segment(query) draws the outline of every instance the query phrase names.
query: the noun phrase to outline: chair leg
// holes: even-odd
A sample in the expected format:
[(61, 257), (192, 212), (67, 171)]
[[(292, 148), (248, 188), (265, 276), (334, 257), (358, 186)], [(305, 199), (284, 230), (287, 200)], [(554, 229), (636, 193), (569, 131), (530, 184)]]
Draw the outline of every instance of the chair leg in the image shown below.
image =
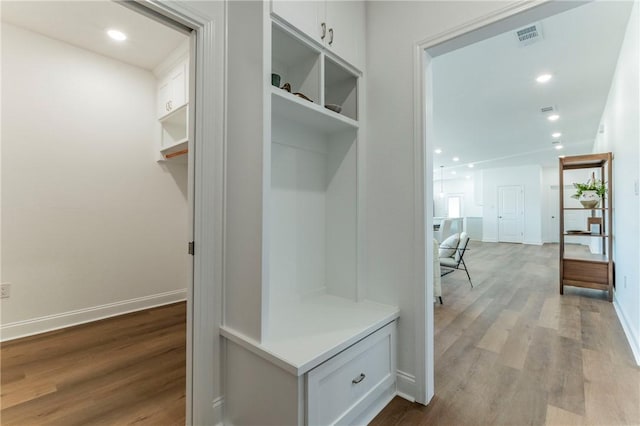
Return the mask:
[(471, 280), (470, 275), (467, 268), (465, 263), (463, 259), (461, 259), (462, 264), (464, 265), (464, 269), (468, 277), (468, 278), (471, 288), (473, 288), (473, 285)]
[(443, 304), (442, 297), (440, 296), (438, 297), (441, 305)]

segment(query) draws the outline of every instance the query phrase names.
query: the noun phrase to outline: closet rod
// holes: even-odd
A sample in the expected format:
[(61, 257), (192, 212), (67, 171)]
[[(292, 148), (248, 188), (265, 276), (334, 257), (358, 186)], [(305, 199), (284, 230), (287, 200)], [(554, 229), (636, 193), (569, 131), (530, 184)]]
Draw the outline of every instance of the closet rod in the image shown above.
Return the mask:
[(184, 149), (182, 150), (167, 154), (165, 156), (166, 159), (171, 159), (171, 158), (186, 154), (188, 153), (188, 149)]

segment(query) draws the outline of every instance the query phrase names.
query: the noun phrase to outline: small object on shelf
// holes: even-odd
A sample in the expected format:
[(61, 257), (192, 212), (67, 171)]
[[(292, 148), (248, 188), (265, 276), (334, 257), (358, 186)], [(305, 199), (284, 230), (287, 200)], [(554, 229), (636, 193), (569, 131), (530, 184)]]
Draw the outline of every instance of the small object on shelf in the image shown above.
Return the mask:
[(303, 94), (299, 92), (295, 92), (294, 95), (311, 102), (313, 102), (312, 100)]
[(333, 111), (337, 113), (340, 113), (342, 109), (343, 108), (339, 105), (333, 104), (326, 104), (325, 107), (326, 108)]
[(585, 191), (582, 196), (585, 198), (579, 200), (583, 207), (588, 208), (597, 208), (599, 203), (599, 199), (593, 197), (597, 197), (597, 194), (593, 191)]
[(590, 234), (590, 232), (589, 231), (579, 230), (567, 230), (567, 234), (572, 235), (579, 235)]
[(576, 193), (571, 197), (579, 200), (583, 207), (588, 208), (596, 208), (607, 192), (606, 183), (602, 180), (595, 179), (595, 173), (592, 173), (592, 177), (585, 183), (573, 183), (574, 188), (576, 188)]
[(588, 228), (591, 234), (597, 235), (601, 234), (602, 226), (603, 222), (602, 217), (589, 217), (588, 219), (587, 217), (587, 222)]
[[(308, 101), (313, 102), (312, 100), (302, 93), (298, 92), (292, 93), (292, 94)], [(286, 83), (280, 88), (282, 89), (290, 93), (291, 93), (291, 87), (290, 83)]]
[(273, 86), (280, 87), (281, 77), (280, 75), (273, 73), (271, 75), (271, 81)]

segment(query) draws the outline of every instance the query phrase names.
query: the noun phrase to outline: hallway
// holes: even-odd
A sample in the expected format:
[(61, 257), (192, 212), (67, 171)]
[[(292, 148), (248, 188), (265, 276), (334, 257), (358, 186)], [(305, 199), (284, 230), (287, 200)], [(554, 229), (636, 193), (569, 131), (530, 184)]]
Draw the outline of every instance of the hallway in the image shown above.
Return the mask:
[(565, 289), (564, 297), (558, 294), (558, 245), (539, 246), (474, 242), (465, 256), (475, 287), (471, 290), (464, 272), (456, 272), (443, 278), (442, 284), (444, 305), (435, 305), (435, 396), (427, 408), (397, 397), (373, 420), (372, 425), (438, 424), (442, 425), (543, 424), (565, 425), (582, 424), (613, 425), (640, 424), (640, 373), (612, 304), (606, 301), (605, 292), (574, 288)]

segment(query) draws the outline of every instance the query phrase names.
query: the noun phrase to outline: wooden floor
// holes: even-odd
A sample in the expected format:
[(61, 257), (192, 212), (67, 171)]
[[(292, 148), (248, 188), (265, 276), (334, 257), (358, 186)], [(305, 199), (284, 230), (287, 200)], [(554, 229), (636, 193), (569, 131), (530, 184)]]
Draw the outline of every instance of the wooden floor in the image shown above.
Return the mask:
[(0, 349), (1, 371), (1, 403), (0, 421), (3, 426), (22, 425), (185, 425), (186, 330), (186, 303), (179, 303), (4, 343)]
[(371, 425), (575, 425), (640, 425), (640, 370), (636, 365), (612, 305), (601, 291), (565, 288), (565, 296), (558, 295), (558, 245), (533, 246), (514, 244), (471, 243), (471, 250), (465, 254), (475, 287), (471, 290), (463, 270), (442, 278), (444, 305), (435, 305), (435, 397), (427, 407), (396, 397), (374, 420)]

